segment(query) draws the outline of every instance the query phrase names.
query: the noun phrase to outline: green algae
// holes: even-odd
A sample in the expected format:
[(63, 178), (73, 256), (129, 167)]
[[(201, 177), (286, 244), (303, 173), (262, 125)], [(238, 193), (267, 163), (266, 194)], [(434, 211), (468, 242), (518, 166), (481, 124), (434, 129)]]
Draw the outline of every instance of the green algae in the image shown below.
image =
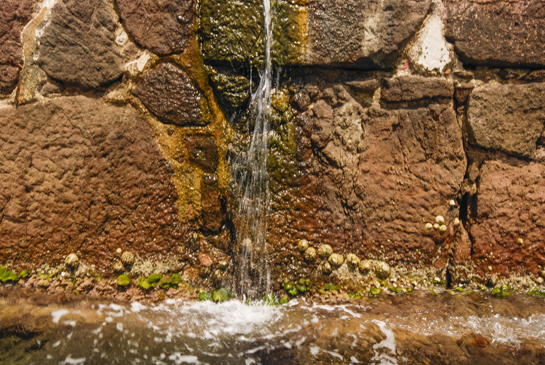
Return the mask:
[(204, 292), (200, 292), (198, 296), (199, 301), (212, 301), (212, 295), (210, 293)]
[(373, 296), (378, 296), (381, 294), (382, 290), (379, 288), (371, 287), (370, 290), (370, 294)]
[(0, 279), (3, 283), (10, 282), (16, 282), (19, 280), (19, 276), (13, 272), (9, 270), (8, 270), (4, 267), (0, 267)]
[(121, 274), (123, 275), (119, 275), (117, 279), (117, 285), (122, 287), (129, 286), (131, 282), (131, 280), (129, 276), (125, 274)]
[(490, 291), (492, 295), (493, 295), (500, 298), (504, 298), (510, 295), (509, 288), (505, 285), (501, 285), (503, 286), (496, 287), (494, 288)]
[(284, 295), (281, 299), (280, 297), (279, 304), (284, 305), (282, 304), (287, 304), (289, 301), (289, 297), (288, 295)]
[(271, 306), (275, 306), (279, 304), (274, 294), (270, 293), (264, 296), (263, 303), (265, 305)]
[(220, 302), (227, 301), (229, 300), (231, 296), (229, 290), (225, 288), (221, 288), (219, 289), (213, 290), (211, 294), (212, 296), (212, 300), (215, 302)]
[(155, 287), (160, 283), (161, 277), (160, 275), (156, 274), (151, 274), (147, 279), (147, 281), (150, 285), (151, 287)]
[(27, 270), (22, 270), (19, 275), (19, 277), (24, 279), (28, 277), (29, 275), (29, 271)]
[(138, 286), (146, 290), (150, 289), (152, 286), (145, 277), (140, 277), (138, 282)]

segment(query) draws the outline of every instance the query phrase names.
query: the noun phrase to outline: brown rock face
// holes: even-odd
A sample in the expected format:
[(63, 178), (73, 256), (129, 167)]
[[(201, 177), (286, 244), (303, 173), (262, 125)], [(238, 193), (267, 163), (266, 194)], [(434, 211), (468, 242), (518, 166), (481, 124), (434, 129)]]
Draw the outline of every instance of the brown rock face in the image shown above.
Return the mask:
[(219, 232), (221, 228), (221, 225), (224, 219), (223, 211), (221, 205), (218, 182), (215, 176), (205, 175), (202, 180), (201, 185), (203, 229), (205, 232)]
[(13, 91), (17, 84), (20, 70), (23, 65), (23, 57), (21, 41), (21, 30), (30, 20), (33, 2), (32, 0), (0, 0), (0, 94), (9, 94)]
[(177, 191), (171, 180), (172, 170), (160, 152), (150, 128), (131, 107), (115, 107), (94, 99), (78, 96), (17, 107), (4, 108), (0, 114), (0, 246), (0, 262), (25, 262), (34, 267), (43, 263), (56, 264), (63, 262), (63, 256), (76, 251), (82, 261), (104, 268), (108, 266), (112, 256), (117, 248), (151, 258), (166, 254), (177, 244), (183, 229), (179, 223), (176, 204)]
[(205, 99), (184, 71), (180, 68), (170, 63), (163, 63), (144, 75), (132, 92), (136, 96), (141, 100), (143, 104), (163, 122), (182, 126), (193, 125), (205, 125), (209, 123), (207, 119), (208, 113), (208, 107)]
[(458, 209), (447, 204), (458, 194), (466, 169), (466, 162), (462, 139), (462, 133), (453, 110), (446, 105), (432, 104), (413, 109), (382, 109), (376, 105), (364, 109), (340, 84), (322, 86), (318, 98), (313, 101), (313, 107), (296, 117), (296, 155), (297, 162), (272, 172), (271, 188), (275, 194), (272, 211), (270, 242), (296, 242), (301, 238), (307, 239), (313, 247), (326, 242), (338, 253), (355, 253), (361, 256), (430, 264), (437, 253), (438, 245), (453, 238), (453, 229), (443, 233), (425, 228), (427, 222), (435, 223), (435, 217), (441, 215), (450, 227)]
[(159, 55), (165, 55), (183, 52), (189, 43), (194, 22), (193, 4), (193, 0), (170, 0), (166, 1), (144, 0), (116, 0), (122, 21), (126, 28), (134, 38), (137, 43), (142, 46)]
[(51, 9), (51, 18), (39, 40), (37, 64), (51, 77), (60, 81), (87, 89), (97, 88), (120, 77), (122, 73), (121, 67), (122, 61), (119, 49), (115, 41), (115, 31), (117, 19), (117, 15), (108, 0), (61, 0)]
[(424, 99), (439, 98), (453, 98), (454, 88), (452, 83), (444, 79), (438, 78), (428, 78), (417, 76), (403, 76), (396, 78), (386, 78), (382, 80), (381, 98), (388, 102), (413, 101)]
[[(473, 260), (481, 272), (488, 272), (487, 267), (492, 266), (493, 272), (507, 275), (515, 273), (531, 272), (537, 275), (538, 265), (545, 265), (545, 168), (544, 164), (527, 163), (514, 159), (509, 159), (502, 161), (486, 161), (481, 168), (481, 173), (476, 212), (472, 213), (477, 217), (475, 223), (471, 226), (470, 233), (473, 238), (473, 247), (474, 251)], [(519, 237), (524, 241), (521, 245), (517, 243)]]
[(403, 44), (417, 31), (427, 15), (430, 8), (430, 0), (388, 0), (384, 1), (374, 0), (367, 1), (353, 0), (332, 1), (328, 0), (309, 0), (308, 5), (308, 46), (304, 63), (310, 65), (340, 65), (347, 64), (367, 66), (375, 64), (386, 66), (393, 61), (393, 57)]
[(545, 66), (545, 2), (541, 0), (519, 0), (509, 1), (505, 0), (491, 1), (465, 0), (446, 0), (445, 5), (447, 12), (445, 28), (445, 36), (448, 41), (454, 44), (456, 51), (464, 63), (482, 65), (498, 66), (539, 67)]
[(544, 129), (545, 117), (545, 84), (535, 84), (523, 85), (500, 85), (496, 84), (486, 85), (475, 89), (469, 98), (467, 116), (469, 139), (470, 143), (483, 148), (501, 151), (516, 156), (531, 157), (535, 154), (537, 141)]
[(217, 146), (213, 137), (196, 135), (190, 135), (185, 138), (185, 144), (188, 155), (191, 162), (201, 168), (206, 172), (211, 173), (215, 173), (218, 163), (218, 159), (219, 159)]

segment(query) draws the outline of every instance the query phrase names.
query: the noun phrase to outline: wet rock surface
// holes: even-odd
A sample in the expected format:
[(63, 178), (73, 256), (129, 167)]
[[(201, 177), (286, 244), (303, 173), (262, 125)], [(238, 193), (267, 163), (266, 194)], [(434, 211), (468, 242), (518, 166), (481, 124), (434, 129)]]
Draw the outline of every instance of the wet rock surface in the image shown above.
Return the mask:
[(545, 7), (543, 1), (522, 0), (510, 1), (503, 1), (447, 0), (445, 4), (446, 11), (445, 24), (445, 38), (454, 45), (457, 53), (463, 62), (476, 65), (532, 67), (536, 68), (545, 66)]
[(201, 183), (202, 208), (203, 228), (206, 232), (219, 232), (224, 218), (223, 212), (220, 199), (220, 193), (217, 178), (214, 176), (205, 175)]
[(536, 151), (536, 144), (545, 127), (545, 83), (533, 83), (525, 85), (504, 85), (492, 84), (476, 88), (469, 97), (467, 115), (469, 139), (470, 143), (483, 148), (501, 151), (511, 155), (532, 158)]
[(0, 175), (0, 234), (3, 238), (0, 262), (9, 261), (33, 267), (46, 263), (53, 265), (63, 262), (63, 256), (76, 252), (88, 265), (95, 264), (97, 268), (109, 269), (109, 263), (117, 248), (128, 249), (136, 253), (151, 257), (167, 253), (176, 245), (182, 232), (176, 205), (177, 192), (171, 180), (172, 170), (162, 155), (149, 127), (131, 107), (115, 107), (94, 99), (80, 96), (53, 100), (38, 104), (3, 108), (0, 114), (0, 143), (2, 152)]
[[(312, 0), (308, 1), (279, 1), (272, 11), (274, 37), (271, 51), (273, 62), (279, 65), (317, 65), (383, 68), (391, 68), (397, 59), (398, 52), (417, 31), (427, 15), (430, 8), (430, 0), (410, 1), (406, 0), (370, 1), (366, 2), (358, 0), (342, 1)], [(219, 3), (215, 1), (204, 1), (201, 8), (201, 31), (203, 52), (206, 59), (213, 63), (247, 62), (257, 64), (263, 63), (263, 40), (260, 35), (264, 19), (261, 1), (249, 0), (242, 2), (224, 0)]]
[[(286, 163), (271, 174), (273, 181), (271, 188), (281, 199), (274, 195), (273, 211), (269, 225), (273, 242), (283, 240), (289, 242), (305, 237), (311, 246), (327, 242), (336, 253), (354, 253), (363, 258), (382, 258), (391, 262), (433, 263), (442, 243), (453, 239), (456, 229), (426, 229), (426, 222), (435, 223), (436, 216), (443, 216), (445, 228), (453, 227), (453, 221), (457, 214), (457, 208), (449, 205), (449, 201), (457, 197), (466, 169), (466, 160), (461, 129), (449, 104), (432, 102), (413, 108), (398, 107), (386, 109), (376, 104), (365, 109), (341, 83), (322, 83), (308, 110), (295, 117), (294, 144), (296, 148), (292, 155), (296, 162)], [(408, 91), (407, 95), (418, 95), (417, 87)], [(300, 92), (306, 92), (308, 85), (303, 81)], [(451, 85), (448, 89), (451, 97), (453, 90)]]
[(190, 41), (194, 25), (195, 18), (193, 9), (194, 5), (192, 0), (172, 0), (159, 2), (147, 0), (116, 0), (116, 4), (118, 8), (123, 24), (138, 44), (159, 55), (165, 55), (183, 52), (187, 47)]
[(5, 95), (9, 94), (15, 89), (19, 77), (19, 73), (23, 66), (23, 53), (21, 41), (21, 31), (31, 18), (33, 0), (3, 0), (0, 4), (0, 95)]
[(502, 275), (509, 275), (515, 273), (531, 273), (538, 277), (538, 269), (545, 264), (545, 243), (544, 239), (545, 203), (545, 168), (543, 164), (522, 162), (512, 158), (507, 158), (501, 160), (485, 161), (480, 170), (480, 180), (478, 197), (474, 208), (475, 222), (470, 229), (470, 233), (473, 239), (473, 260), (482, 273), (488, 272), (488, 265), (492, 268), (491, 273), (498, 273)]
[(122, 73), (122, 60), (119, 47), (115, 41), (115, 32), (117, 25), (118, 17), (110, 3), (105, 0), (87, 0), (83, 1), (67, 0), (60, 0), (51, 10), (51, 18), (44, 28), (39, 40), (37, 64), (51, 77), (62, 82), (78, 86), (84, 89), (92, 89), (111, 82), (119, 78)]
[(204, 170), (205, 172), (210, 173), (215, 172), (218, 164), (218, 149), (214, 138), (210, 136), (190, 135), (185, 138), (185, 145), (190, 162)]
[(181, 126), (198, 125), (205, 125), (209, 123), (209, 116), (207, 102), (185, 71), (171, 63), (165, 62), (155, 68), (144, 75), (137, 85), (132, 91), (152, 113), (159, 117), (162, 122)]

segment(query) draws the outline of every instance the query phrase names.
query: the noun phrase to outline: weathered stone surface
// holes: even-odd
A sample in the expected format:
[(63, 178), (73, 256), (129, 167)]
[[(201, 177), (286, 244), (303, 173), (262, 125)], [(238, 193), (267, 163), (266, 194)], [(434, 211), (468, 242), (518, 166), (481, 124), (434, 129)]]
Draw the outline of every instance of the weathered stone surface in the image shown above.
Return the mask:
[(152, 113), (159, 117), (162, 122), (172, 124), (183, 126), (190, 125), (205, 125), (209, 123), (207, 101), (193, 83), (184, 70), (170, 63), (162, 63), (157, 67), (144, 75), (137, 85), (132, 91)]
[(60, 0), (51, 10), (51, 19), (45, 27), (39, 40), (37, 64), (51, 77), (60, 81), (87, 89), (95, 88), (113, 81), (120, 77), (122, 73), (122, 61), (119, 48), (115, 41), (115, 30), (118, 17), (110, 3), (106, 0)]
[[(470, 233), (473, 239), (473, 260), (481, 274), (486, 272), (489, 265), (493, 268), (492, 274), (497, 273), (507, 275), (518, 273), (532, 273), (537, 276), (538, 265), (545, 266), (545, 165), (535, 163), (526, 163), (512, 158), (501, 161), (485, 161), (481, 168), (480, 181), (477, 203), (472, 214), (477, 217), (470, 229)], [(523, 245), (517, 244), (519, 237), (523, 239)]]
[(33, 2), (32, 0), (0, 0), (0, 94), (9, 94), (13, 91), (17, 84), (20, 70), (23, 65), (23, 55), (21, 41), (21, 31), (24, 26), (30, 19)]
[(217, 179), (214, 175), (204, 175), (201, 184), (202, 215), (203, 225), (203, 230), (206, 232), (219, 232), (224, 218), (223, 212), (220, 199), (219, 187)]
[(236, 112), (240, 108), (246, 104), (250, 97), (250, 82), (245, 76), (231, 76), (223, 74), (216, 74), (211, 76), (211, 82), (218, 97), (220, 104), (229, 116)]
[(202, 169), (206, 172), (211, 173), (215, 172), (218, 164), (219, 157), (216, 143), (213, 137), (209, 136), (194, 135), (190, 135), (185, 137), (185, 145), (188, 153), (189, 161)]
[(388, 0), (384, 1), (374, 0), (369, 1), (355, 0), (332, 1), (328, 0), (308, 0), (308, 40), (306, 54), (304, 63), (310, 65), (358, 65), (367, 66), (374, 65), (389, 66), (394, 61), (396, 53), (400, 48), (419, 28), (430, 10), (430, 0)]
[(177, 191), (171, 180), (172, 170), (161, 153), (150, 128), (131, 107), (115, 107), (94, 99), (79, 96), (59, 99), (17, 107), (4, 107), (0, 113), (0, 236), (0, 262), (23, 262), (34, 268), (43, 263), (60, 264), (64, 256), (76, 251), (82, 261), (106, 269), (116, 249), (129, 250), (143, 257), (153, 258), (171, 252), (178, 244), (184, 230), (178, 220)]
[(133, 36), (135, 41), (140, 45), (159, 55), (165, 55), (183, 52), (189, 44), (195, 19), (192, 0), (170, 0), (166, 1), (144, 0), (115, 0), (122, 20), (129, 33)]
[[(324, 0), (294, 1), (277, 1), (272, 13), (273, 37), (271, 52), (273, 62), (279, 65), (316, 65), (362, 67), (392, 67), (397, 59), (397, 53), (409, 38), (416, 33), (430, 9), (430, 0), (399, 0), (373, 1), (351, 0), (336, 1)], [(233, 63), (242, 63), (263, 64), (263, 39), (261, 35), (264, 21), (261, 0), (247, 0), (243, 1), (227, 0), (216, 1), (204, 0), (201, 6), (201, 44), (205, 58), (212, 62), (228, 64)]]
[(469, 140), (471, 144), (484, 148), (496, 150), (521, 157), (532, 157), (536, 150), (536, 143), (544, 129), (545, 117), (545, 84), (536, 83), (525, 85), (510, 85), (490, 84), (475, 89), (469, 98), (467, 114)]
[(384, 78), (382, 81), (381, 98), (388, 102), (413, 101), (424, 99), (441, 98), (453, 98), (454, 88), (452, 82), (441, 78), (427, 78), (419, 76), (402, 76), (397, 78)]
[[(415, 109), (382, 109), (377, 104), (365, 109), (348, 93), (340, 80), (335, 85), (318, 81), (320, 92), (311, 101), (311, 108), (295, 117), (294, 150), (288, 156), (275, 149), (274, 170), (270, 172), (273, 198), (269, 240), (273, 245), (279, 242), (296, 242), (304, 237), (314, 247), (327, 242), (338, 253), (355, 253), (364, 258), (382, 258), (390, 262), (402, 261), (429, 264), (436, 258), (438, 245), (452, 239), (453, 231), (441, 232), (424, 228), (427, 222), (433, 222), (438, 215), (445, 217), (445, 224), (450, 227), (458, 211), (447, 202), (457, 196), (466, 170), (466, 161), (462, 140), (462, 133), (453, 110), (446, 105), (433, 104)], [(301, 93), (309, 88), (303, 85)]]
[(458, 103), (458, 105), (464, 105), (467, 100), (469, 96), (475, 87), (475, 85), (471, 83), (465, 83), (456, 87), (455, 94), (455, 98)]
[(446, 0), (445, 5), (447, 11), (445, 29), (445, 36), (448, 41), (454, 44), (456, 51), (464, 63), (482, 65), (498, 66), (539, 67), (545, 65), (545, 2), (541, 0), (505, 0), (491, 1), (469, 0)]

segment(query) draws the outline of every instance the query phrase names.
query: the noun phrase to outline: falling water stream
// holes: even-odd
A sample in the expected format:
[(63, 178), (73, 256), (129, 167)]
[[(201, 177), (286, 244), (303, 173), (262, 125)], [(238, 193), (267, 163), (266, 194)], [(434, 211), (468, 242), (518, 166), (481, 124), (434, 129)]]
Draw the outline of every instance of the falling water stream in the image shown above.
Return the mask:
[(269, 185), (267, 169), (269, 122), (271, 103), (272, 68), (271, 55), (271, 13), (270, 0), (263, 0), (264, 18), (264, 66), (260, 73), (260, 83), (251, 97), (252, 114), (251, 119), (255, 124), (251, 139), (251, 144), (241, 164), (243, 172), (238, 183), (242, 191), (238, 212), (240, 224), (237, 230), (239, 246), (238, 275), (237, 291), (254, 298), (270, 291), (270, 272), (267, 261), (267, 230), (266, 217), (269, 207)]

